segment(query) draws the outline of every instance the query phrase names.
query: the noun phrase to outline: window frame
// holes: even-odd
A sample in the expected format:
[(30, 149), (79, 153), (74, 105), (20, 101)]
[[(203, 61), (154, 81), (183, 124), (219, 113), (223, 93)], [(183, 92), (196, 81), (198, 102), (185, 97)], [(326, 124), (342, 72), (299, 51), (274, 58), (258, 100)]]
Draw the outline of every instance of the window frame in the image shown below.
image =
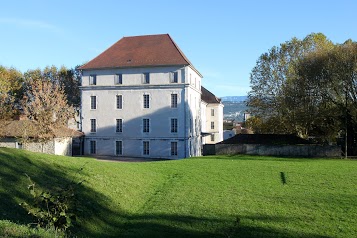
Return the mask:
[(170, 83), (178, 83), (178, 72), (174, 71), (176, 72), (171, 72), (170, 75)]
[(89, 75), (89, 85), (97, 85), (97, 75), (96, 74), (93, 74)]
[(148, 94), (143, 94), (143, 108), (145, 109), (149, 109), (150, 107), (150, 95)]
[(213, 142), (215, 141), (215, 134), (213, 132), (210, 137), (212, 143)]
[(115, 74), (114, 77), (114, 85), (122, 85), (123, 83), (123, 78), (122, 80), (123, 74), (119, 73), (117, 74)]
[(120, 110), (123, 109), (123, 95), (119, 94), (117, 94), (116, 97), (116, 109)]
[(145, 133), (150, 133), (150, 119), (148, 118), (143, 118), (142, 121), (142, 132)]
[(93, 119), (90, 119), (90, 133), (96, 133), (97, 131), (97, 123), (95, 118), (91, 118)]
[(91, 95), (90, 98), (90, 109), (92, 110), (96, 110), (97, 108), (97, 103), (96, 96), (95, 95)]
[(143, 82), (141, 83), (146, 84), (150, 84), (150, 73), (149, 72), (145, 72), (144, 74), (143, 72)]
[(215, 109), (213, 108), (211, 108), (211, 116), (213, 116), (214, 118), (215, 114)]
[(171, 141), (170, 145), (171, 149), (170, 153), (172, 157), (173, 156), (177, 156), (178, 154), (178, 142), (176, 141)]
[(215, 125), (214, 121), (211, 121), (211, 130), (214, 130), (215, 129)]
[(143, 155), (148, 156), (150, 155), (150, 141), (146, 140), (144, 140), (142, 144), (142, 149), (143, 147), (142, 153)]
[(170, 129), (171, 133), (178, 133), (178, 119), (176, 118), (170, 118)]
[(123, 131), (123, 119), (121, 118), (117, 118), (116, 121), (116, 130), (115, 128), (116, 133), (122, 133)]
[(88, 152), (91, 154), (97, 154), (97, 149), (96, 142), (98, 141), (94, 140), (90, 140), (89, 143), (90, 143), (89, 148), (90, 151)]
[(121, 140), (115, 140), (115, 154), (116, 156), (120, 156), (123, 155), (123, 141)]
[(177, 108), (178, 106), (178, 94), (176, 93), (172, 93), (171, 96), (171, 108)]

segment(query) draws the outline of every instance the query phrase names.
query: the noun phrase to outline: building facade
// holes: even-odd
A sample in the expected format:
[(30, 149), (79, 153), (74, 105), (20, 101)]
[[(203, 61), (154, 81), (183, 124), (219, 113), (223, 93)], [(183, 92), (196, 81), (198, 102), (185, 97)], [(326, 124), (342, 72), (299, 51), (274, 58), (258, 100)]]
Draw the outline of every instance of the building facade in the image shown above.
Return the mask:
[(124, 37), (104, 52), (80, 68), (82, 72), (81, 101), (81, 121), (82, 131), (85, 135), (84, 148), (84, 154), (138, 157), (165, 158), (176, 159), (201, 155), (202, 140), (201, 135), (202, 124), (201, 119), (201, 84), (202, 76), (194, 67), (174, 42), (168, 34), (159, 35)]
[(202, 101), (201, 102), (201, 106), (202, 132), (204, 132), (206, 136), (203, 139), (203, 144), (215, 144), (219, 142), (223, 141), (223, 109), (224, 105), (222, 104), (221, 99), (218, 98), (212, 93), (208, 90), (202, 86), (201, 93), (202, 91), (201, 97)]

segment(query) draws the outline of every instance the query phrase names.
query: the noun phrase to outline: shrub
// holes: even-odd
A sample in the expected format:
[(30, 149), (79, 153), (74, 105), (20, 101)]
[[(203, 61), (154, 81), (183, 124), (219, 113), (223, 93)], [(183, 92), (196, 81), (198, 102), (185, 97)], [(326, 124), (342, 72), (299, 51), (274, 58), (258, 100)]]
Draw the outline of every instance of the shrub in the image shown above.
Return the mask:
[(76, 183), (72, 182), (62, 187), (58, 187), (58, 188), (51, 191), (45, 191), (40, 189), (36, 187), (36, 185), (26, 173), (26, 175), (31, 183), (28, 188), (33, 198), (30, 204), (24, 202), (19, 204), (28, 211), (28, 214), (32, 215), (35, 219), (35, 224), (40, 227), (49, 228), (53, 228), (56, 230), (60, 230), (64, 231), (68, 228), (71, 227), (76, 220), (76, 216), (75, 211), (77, 210), (75, 187), (81, 183)]

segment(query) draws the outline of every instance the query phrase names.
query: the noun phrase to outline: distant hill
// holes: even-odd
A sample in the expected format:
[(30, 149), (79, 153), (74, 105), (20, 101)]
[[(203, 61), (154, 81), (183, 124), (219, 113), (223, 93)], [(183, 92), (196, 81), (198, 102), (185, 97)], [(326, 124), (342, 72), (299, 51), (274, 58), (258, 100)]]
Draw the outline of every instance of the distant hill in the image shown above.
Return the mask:
[(245, 103), (246, 102), (237, 102), (223, 101), (224, 109), (223, 107), (224, 119), (233, 119), (238, 122), (242, 122), (244, 118), (244, 112), (248, 110), (248, 108)]
[(221, 101), (226, 102), (242, 102), (246, 100), (247, 98), (247, 96), (225, 96), (220, 98), (223, 100)]
[(244, 112), (248, 110), (248, 108), (246, 105), (245, 101), (246, 101), (248, 97), (246, 96), (223, 96), (225, 97), (221, 97), (224, 107), (223, 112), (224, 110), (224, 119), (228, 119), (232, 120), (233, 119), (238, 122), (239, 122), (243, 121), (244, 117)]

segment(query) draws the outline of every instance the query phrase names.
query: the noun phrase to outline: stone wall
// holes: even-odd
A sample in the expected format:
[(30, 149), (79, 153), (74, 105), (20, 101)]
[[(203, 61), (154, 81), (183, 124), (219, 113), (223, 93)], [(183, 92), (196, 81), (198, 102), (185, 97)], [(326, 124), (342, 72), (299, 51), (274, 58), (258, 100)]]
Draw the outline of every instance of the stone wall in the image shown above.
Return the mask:
[(259, 155), (280, 156), (303, 157), (341, 157), (341, 149), (339, 146), (321, 145), (272, 145), (250, 144), (216, 144), (215, 149), (217, 155), (225, 155), (240, 154)]
[[(45, 143), (36, 142), (24, 143), (22, 145), (22, 149), (34, 152), (37, 152), (49, 154), (64, 155), (71, 156), (72, 154), (72, 142), (71, 144), (72, 139), (68, 137), (69, 138), (56, 138), (52, 140)], [(0, 147), (15, 148), (19, 148), (16, 138), (0, 138)]]

